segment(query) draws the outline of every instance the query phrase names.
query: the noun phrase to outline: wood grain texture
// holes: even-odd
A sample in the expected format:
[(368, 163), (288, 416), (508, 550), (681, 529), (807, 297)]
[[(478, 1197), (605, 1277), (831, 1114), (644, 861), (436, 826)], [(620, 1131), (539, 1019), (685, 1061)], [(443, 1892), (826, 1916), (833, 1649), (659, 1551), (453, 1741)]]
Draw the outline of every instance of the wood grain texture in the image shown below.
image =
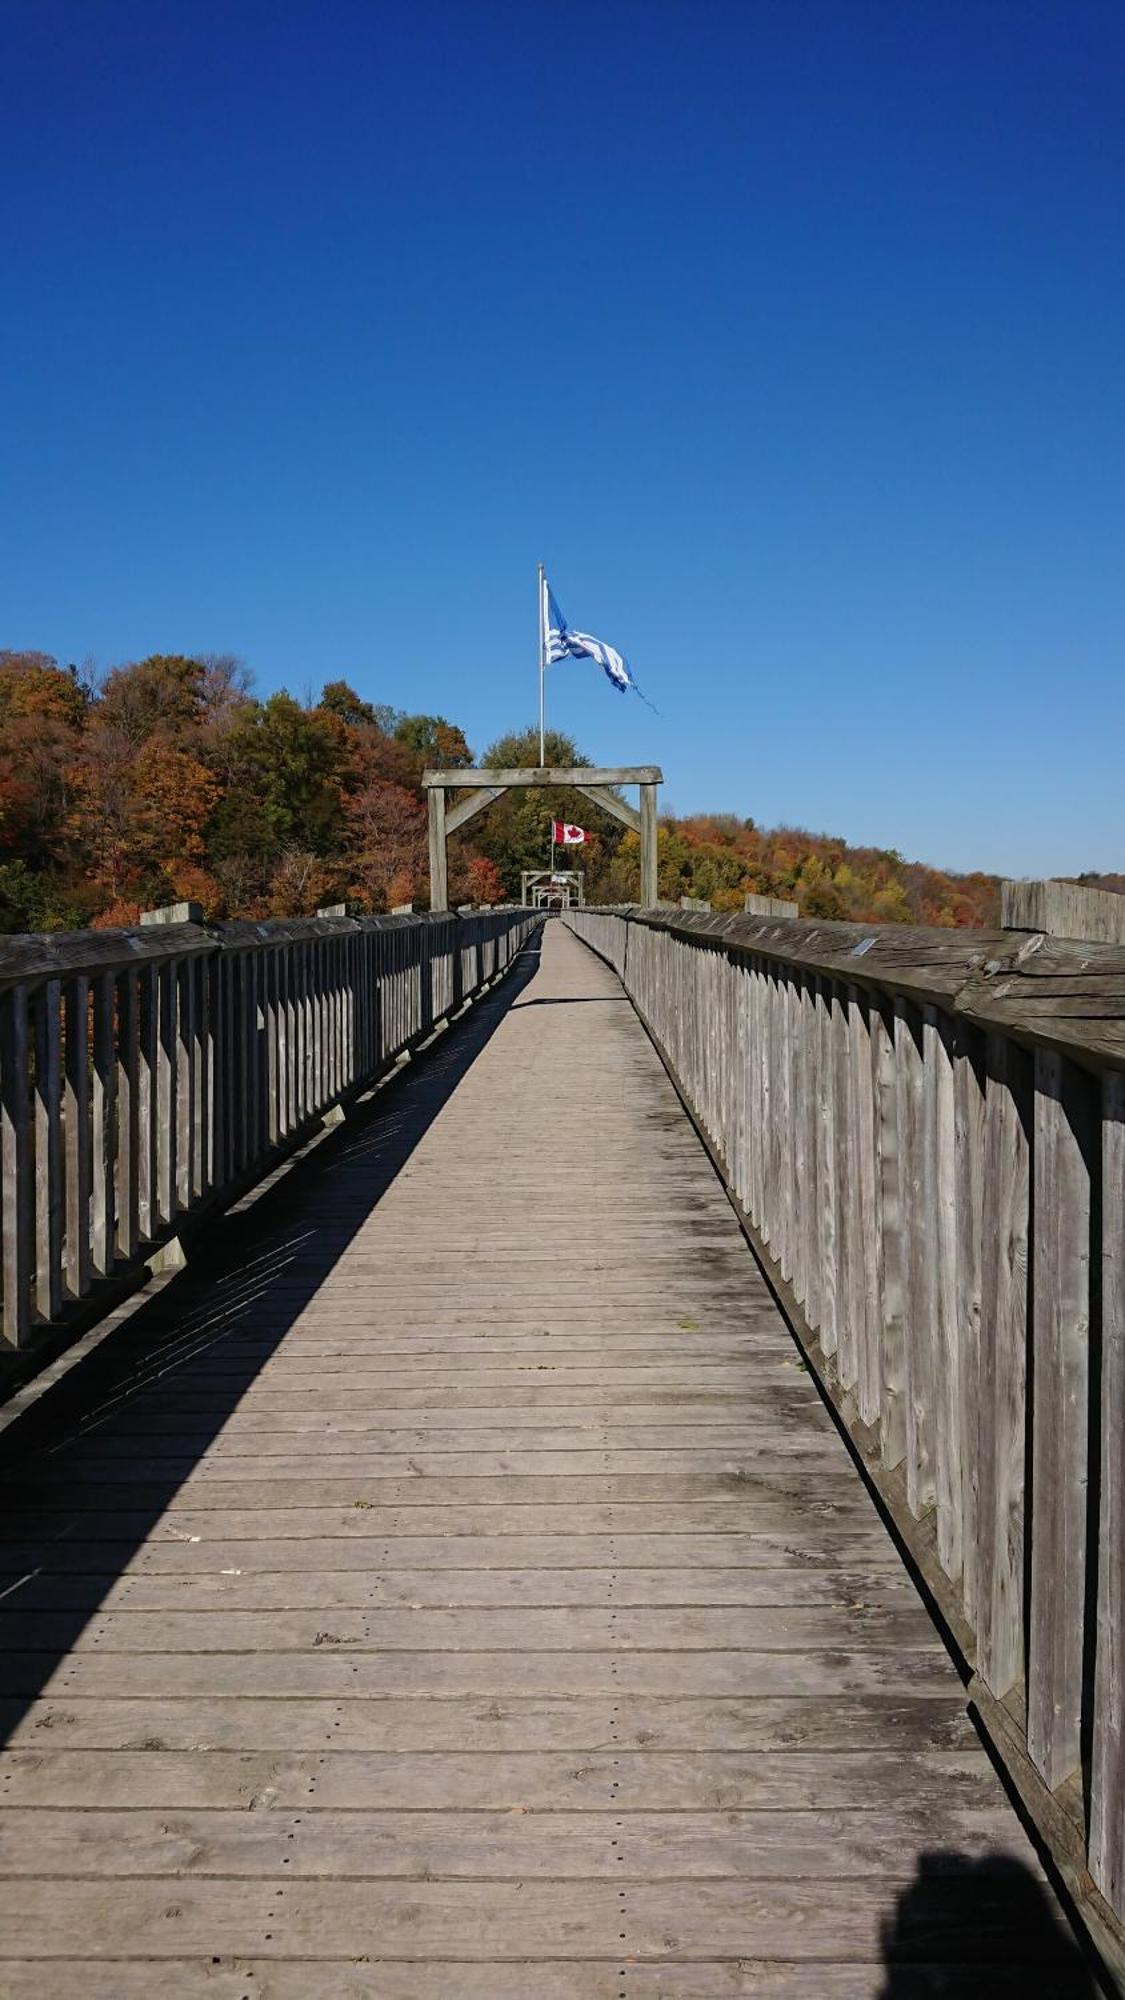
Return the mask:
[(988, 1688), (998, 1697), (1007, 1694), (1024, 1674), (1025, 1456), (1027, 1413), (1028, 1255), (1031, 1139), (1030, 1095), (1026, 1056), (1004, 1037), (990, 1035), (986, 1052), (982, 1226), (982, 1299), (979, 1372), (977, 1616), (978, 1668)]
[(663, 782), (663, 773), (658, 766), (632, 767), (583, 767), (507, 768), (472, 767), (446, 770), (426, 769), (421, 781), (424, 788), (476, 789), (487, 786), (506, 788), (578, 787), (582, 785), (610, 787), (626, 784), (652, 786)]
[(1001, 918), (1002, 928), (1042, 933), (1063, 939), (1125, 944), (1125, 896), (1076, 883), (1054, 880), (1021, 881), (1007, 880), (1001, 883)]
[(1079, 1766), (1081, 1752), (1086, 1576), (1090, 1306), (1091, 1151), (1092, 1124), (1088, 1094), (1094, 1087), (1052, 1050), (1038, 1050), (1034, 1059), (1034, 1260), (1032, 1278), (1034, 1376), (1029, 1660), (1028, 1665), (1028, 1748), (1052, 1790)]
[(871, 1040), (873, 1011), (865, 994), (853, 986), (848, 990), (849, 1070), (848, 1113), (854, 1136), (854, 1196), (852, 1212), (853, 1248), (851, 1264), (857, 1339), (857, 1406), (860, 1420), (867, 1425), (878, 1424), (881, 1404), (881, 1304), (878, 1290), (881, 1204), (876, 1178), (875, 1117)]
[[(986, 1728), (1113, 1964), (1125, 1967), (1125, 1941), (1089, 1885), (1087, 1827), (1121, 1915), (1120, 1719), (1125, 1701), (1120, 1644), (1119, 1416), (1113, 1303), (1125, 1211), (1116, 1152), (1112, 1049), (1125, 1015), (1120, 953), (1034, 936), (1005, 942), (817, 924), (749, 925), (742, 917), (615, 912), (615, 958), (723, 1172), (729, 1173), (722, 1071), (710, 1063), (711, 1014), (729, 1004), (732, 983), (750, 972), (772, 995), (816, 975), (837, 997), (816, 1052), (816, 1090), (832, 1102), (831, 1133), (820, 1116), (817, 1149), (807, 1139), (811, 1081), (806, 1043), (793, 1066), (776, 1004), (749, 1037), (750, 1093), (768, 1106), (761, 1197), (730, 1180), (753, 1244), (773, 1274), (806, 1356), (977, 1674), (975, 1698)], [(803, 1190), (814, 1151), (827, 1164), (831, 1148), (833, 1190), (848, 1189), (831, 1230), (813, 1231), (792, 1187), (793, 1163)], [(566, 920), (597, 949), (607, 914), (586, 909)], [(821, 1299), (837, 1287), (841, 1329), (828, 1326)], [(862, 1305), (875, 1309), (870, 1351), (860, 1337)], [(799, 1214), (798, 1253), (790, 1251), (786, 1225)], [(849, 1094), (839, 1102), (839, 1071), (846, 1061)], [(1108, 1286), (1103, 1366), (1101, 1286)], [(1036, 1115), (1030, 1081), (1033, 1061), (1040, 1080)], [(866, 1113), (873, 1110), (869, 1171)], [(1030, 1626), (1030, 1689), (1024, 1684)]]
[(427, 796), (430, 905), (432, 910), (443, 911), (448, 908), (447, 833), (445, 790), (440, 787), (430, 788)]
[(938, 1558), (947, 1576), (960, 1579), (963, 1555), (963, 1450), (961, 1379), (962, 1357), (957, 1237), (954, 1030), (952, 1022), (938, 1009), (927, 1005), (923, 1013), (924, 1091), (923, 1135), (924, 1157), (924, 1200), (932, 1235), (932, 1312), (934, 1372), (934, 1444)]
[(1106, 1078), (1102, 1106), (1102, 1225), (1101, 1266), (1102, 1346), (1099, 1410), (1101, 1443), (1100, 1467), (1099, 1566), (1097, 1584), (1097, 1632), (1092, 1751), (1090, 1865), (1094, 1878), (1114, 1909), (1125, 1905), (1125, 1248), (1120, 1220), (1125, 1213), (1125, 1077)]
[[(183, 1274), (121, 1377), (19, 1468), (0, 1521), (5, 1749), (0, 1762), (0, 1986), (7, 1993), (163, 1994), (266, 1995), (527, 1996), (878, 1995), (889, 1965), (924, 1967), (928, 1990), (957, 1991), (969, 1928), (981, 1980), (1044, 1962), (1012, 1882), (1050, 1913), (1050, 1893), (968, 1720), (962, 1686), (808, 1378), (717, 1179), (617, 978), (555, 923), (534, 976), (483, 1003), (473, 1059), (446, 1079), (456, 1040), (444, 1036), (384, 1116), (373, 1107), (301, 1170), (228, 1262)], [(683, 1007), (719, 1010), (705, 1056), (726, 1146), (740, 1153), (748, 1135), (728, 1106), (747, 1032), (716, 955)], [(821, 1017), (775, 987), (779, 1086), (817, 1074)], [(348, 1068), (351, 1018), (326, 1012), (319, 1057)], [(567, 1168), (566, 1229), (560, 1233), (557, 1176), (543, 1171), (543, 1130)], [(814, 1201), (821, 1136), (804, 1123), (806, 1202)], [(805, 1208), (794, 1254), (817, 1241)]]
[(895, 1012), (895, 1053), (898, 1139), (900, 1232), (903, 1246), (906, 1470), (907, 1496), (912, 1511), (917, 1517), (936, 1502), (936, 1217), (930, 1204), (927, 1167), (926, 1087), (922, 1022), (916, 1010), (903, 1004)]
[(890, 1009), (873, 1001), (871, 1008), (871, 1044), (878, 1221), (875, 1270), (880, 1323), (880, 1389), (879, 1434), (881, 1463), (890, 1472), (902, 1463), (906, 1454), (906, 1383), (903, 1264), (894, 1016)]
[(954, 1062), (954, 1162), (957, 1270), (956, 1321), (960, 1351), (960, 1410), (962, 1554), (961, 1604), (971, 1624), (975, 1624), (978, 1611), (978, 1554), (980, 1526), (981, 1321), (985, 1084), (983, 1043), (979, 1033), (962, 1022), (957, 1024)]

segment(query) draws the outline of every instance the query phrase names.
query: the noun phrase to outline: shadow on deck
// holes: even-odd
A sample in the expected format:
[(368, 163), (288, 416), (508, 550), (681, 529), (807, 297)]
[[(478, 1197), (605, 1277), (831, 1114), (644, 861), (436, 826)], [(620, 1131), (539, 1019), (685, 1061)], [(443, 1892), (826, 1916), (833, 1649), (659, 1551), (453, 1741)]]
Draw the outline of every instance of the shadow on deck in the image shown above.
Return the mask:
[[(134, 1313), (120, 1333), (65, 1375), (8, 1433), (0, 1533), (0, 1725), (5, 1743), (201, 1459), (404, 1166), (537, 969), (542, 944), (537, 937), (524, 951), (513, 973), (413, 1062), (397, 1072), (251, 1207), (220, 1220), (185, 1273)], [(89, 1477), (96, 1443), (157, 1397), (197, 1396), (202, 1387), (207, 1401), (177, 1433), (177, 1452), (123, 1485)], [(81, 1543), (83, 1568), (59, 1588), (57, 1556), (60, 1546)], [(106, 1469), (131, 1456), (128, 1436), (117, 1435)], [(237, 1363), (223, 1363), (223, 1346), (241, 1342)]]

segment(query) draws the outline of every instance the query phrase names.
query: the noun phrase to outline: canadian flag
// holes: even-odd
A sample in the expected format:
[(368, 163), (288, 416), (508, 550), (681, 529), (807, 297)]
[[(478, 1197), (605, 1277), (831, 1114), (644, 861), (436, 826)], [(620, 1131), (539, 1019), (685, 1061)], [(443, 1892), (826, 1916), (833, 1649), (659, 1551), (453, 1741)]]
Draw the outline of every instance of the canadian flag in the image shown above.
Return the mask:
[(588, 838), (585, 830), (579, 826), (567, 823), (552, 821), (552, 838), (553, 844), (567, 846), (584, 844)]

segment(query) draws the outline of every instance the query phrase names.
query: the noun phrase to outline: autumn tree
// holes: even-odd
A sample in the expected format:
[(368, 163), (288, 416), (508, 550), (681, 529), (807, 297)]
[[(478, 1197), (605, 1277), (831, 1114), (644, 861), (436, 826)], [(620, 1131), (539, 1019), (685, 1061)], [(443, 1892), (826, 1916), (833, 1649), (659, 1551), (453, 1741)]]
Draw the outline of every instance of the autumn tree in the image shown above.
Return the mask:
[(346, 813), (350, 837), (348, 861), (350, 894), (374, 911), (385, 911), (397, 903), (413, 901), (422, 894), (428, 871), (427, 812), (418, 794), (401, 785), (375, 779), (347, 800)]
[(399, 719), (394, 732), (396, 740), (406, 748), (420, 770), (426, 766), (444, 769), (467, 768), (472, 766), (472, 755), (462, 730), (441, 716), (421, 715), (406, 715)]
[(17, 652), (0, 649), (0, 724), (6, 729), (13, 721), (21, 719), (56, 722), (72, 730), (82, 729), (89, 697), (74, 667), (60, 668), (52, 657), (40, 652)]
[(506, 900), (503, 879), (495, 863), (481, 854), (458, 854), (450, 869), (450, 899), (455, 905), (466, 902), (476, 905), (495, 905)]
[(61, 669), (53, 658), (40, 652), (0, 652), (0, 849), (23, 862), (27, 873), (36, 875), (61, 858), (68, 796), (67, 773), (86, 723), (88, 696), (73, 668)]
[(193, 734), (204, 718), (208, 669), (201, 660), (179, 655), (152, 655), (140, 661), (114, 669), (106, 679), (97, 710), (98, 721), (136, 746), (159, 734), (172, 741)]
[(183, 865), (202, 861), (205, 851), (205, 831), (219, 793), (212, 774), (192, 753), (156, 736), (136, 748), (120, 729), (100, 723), (88, 735), (71, 773), (72, 797), (68, 828), (83, 860), (88, 877), (112, 903), (133, 899), (139, 904), (168, 900), (166, 891)]
[[(283, 691), (259, 701), (244, 665), (228, 654), (156, 654), (115, 667), (98, 687), (41, 651), (0, 651), (0, 930), (131, 921), (144, 904), (191, 897), (210, 915), (300, 915), (348, 893), (375, 909), (424, 898), (428, 872), (423, 767), (467, 768), (474, 761), (463, 730), (442, 715), (410, 714), (362, 695), (342, 677), (327, 681), (318, 700), (300, 701)], [(665, 898), (702, 897), (721, 909), (739, 909), (748, 890), (796, 899), (808, 916), (894, 923), (996, 925), (1000, 895), (996, 877), (929, 868), (890, 848), (851, 845), (838, 837), (791, 826), (763, 829), (753, 819), (722, 812), (662, 818), (658, 832), (659, 892)], [(639, 890), (638, 841), (575, 789), (510, 791), (452, 840), (449, 857), (452, 900), (495, 901), (519, 895), (521, 871), (549, 865), (551, 819), (578, 820), (593, 838), (572, 860), (584, 871), (590, 900), (632, 901)], [(538, 763), (538, 731), (503, 736), (483, 754), (485, 763), (531, 768)], [(586, 761), (570, 739), (551, 731), (545, 745), (549, 763), (580, 768)], [(1099, 876), (1106, 886), (1122, 886), (1125, 876)]]

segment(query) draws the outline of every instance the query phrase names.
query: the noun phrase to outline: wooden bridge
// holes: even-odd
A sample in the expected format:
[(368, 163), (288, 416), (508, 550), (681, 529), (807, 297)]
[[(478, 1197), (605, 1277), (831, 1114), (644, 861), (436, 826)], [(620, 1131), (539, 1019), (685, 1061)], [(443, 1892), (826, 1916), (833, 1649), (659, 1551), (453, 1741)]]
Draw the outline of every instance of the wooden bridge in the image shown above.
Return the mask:
[[(1093, 1101), (1051, 1124), (996, 970), (1014, 941), (657, 914), (583, 912), (539, 930), (519, 910), (476, 917), (151, 932), (145, 939), (19, 942), (0, 953), (6, 1307), (14, 1394), (4, 1490), (0, 1790), (0, 1991), (11, 2000), (314, 2000), (839, 2000), (1093, 1994), (1120, 1972), (1122, 1352), (1111, 1261), (1097, 1287), (1097, 1336), (1075, 1378), (1071, 1224), (1086, 1215), (1085, 1263), (1121, 1186), (1120, 1127), (1076, 1159), (1065, 1142)], [(1031, 1185), (1036, 1395), (1059, 1351), (1054, 1466), (1016, 1370)], [(981, 975), (994, 1013), (983, 1054), (970, 1045), (965, 983)], [(1102, 1005), (1093, 1033), (1107, 1117), (1121, 1109)], [(126, 1298), (147, 1257), (165, 1271)]]

